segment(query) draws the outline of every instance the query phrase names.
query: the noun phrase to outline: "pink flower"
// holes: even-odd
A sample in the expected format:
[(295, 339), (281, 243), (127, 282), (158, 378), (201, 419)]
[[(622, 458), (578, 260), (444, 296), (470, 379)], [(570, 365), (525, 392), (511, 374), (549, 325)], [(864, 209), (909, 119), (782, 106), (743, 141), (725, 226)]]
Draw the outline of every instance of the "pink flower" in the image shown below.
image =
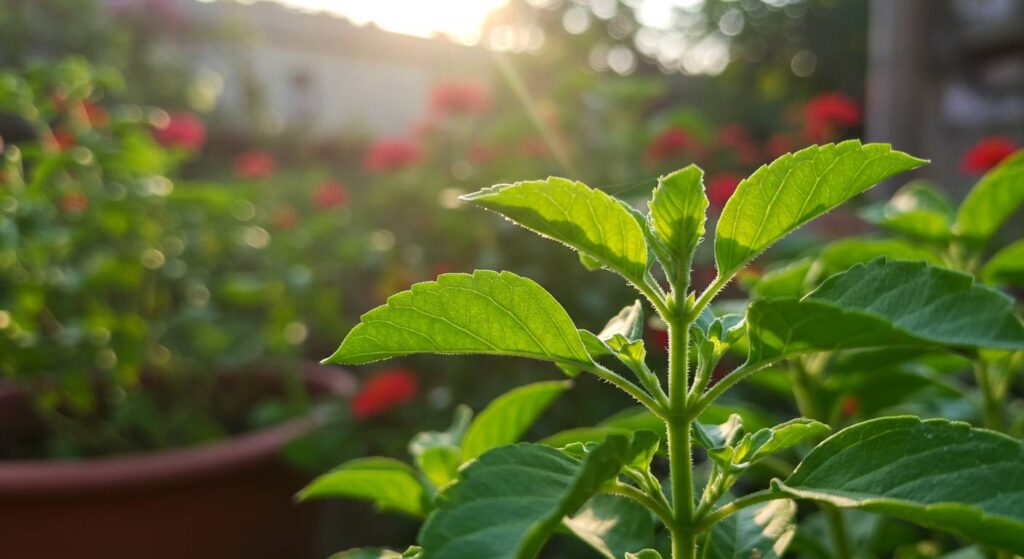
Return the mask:
[(346, 206), (349, 200), (349, 193), (347, 187), (343, 183), (335, 181), (326, 181), (318, 186), (313, 194), (313, 202), (316, 207), (323, 210)]
[(663, 130), (647, 147), (647, 157), (654, 161), (661, 162), (666, 161), (681, 156), (687, 148), (691, 147), (693, 142), (689, 134), (684, 129), (674, 126)]
[(393, 408), (408, 402), (415, 398), (418, 392), (418, 382), (414, 372), (407, 369), (390, 369), (375, 373), (365, 381), (360, 389), (353, 398), (351, 406), (353, 416), (358, 419), (363, 420), (387, 411)]
[(422, 152), (419, 146), (410, 140), (399, 138), (379, 139), (370, 145), (364, 157), (364, 165), (367, 170), (374, 172), (394, 171), (406, 168), (416, 164), (422, 159)]
[(267, 179), (273, 176), (276, 166), (275, 160), (272, 154), (265, 150), (251, 150), (240, 155), (235, 159), (234, 166), (234, 173), (237, 178), (246, 179)]
[(862, 115), (860, 106), (847, 96), (839, 92), (829, 92), (820, 94), (809, 101), (804, 109), (805, 125), (805, 133), (809, 141), (817, 142), (834, 140), (843, 129), (857, 126), (861, 123)]
[(446, 116), (457, 115), (478, 114), (486, 111), (489, 105), (489, 100), (483, 85), (473, 82), (449, 82), (436, 85), (431, 95), (430, 103), (431, 109), (436, 114)]
[(205, 125), (199, 117), (191, 113), (174, 113), (169, 115), (167, 121), (153, 131), (154, 138), (161, 144), (168, 147), (179, 149), (192, 153), (199, 151), (205, 143), (207, 135)]
[(961, 161), (961, 169), (964, 174), (971, 175), (981, 175), (997, 165), (1022, 147), (1014, 141), (1006, 136), (991, 136), (982, 139), (976, 143), (966, 152)]
[(709, 200), (712, 206), (718, 208), (722, 208), (735, 191), (743, 177), (735, 173), (726, 172), (715, 175), (709, 178), (707, 187)]

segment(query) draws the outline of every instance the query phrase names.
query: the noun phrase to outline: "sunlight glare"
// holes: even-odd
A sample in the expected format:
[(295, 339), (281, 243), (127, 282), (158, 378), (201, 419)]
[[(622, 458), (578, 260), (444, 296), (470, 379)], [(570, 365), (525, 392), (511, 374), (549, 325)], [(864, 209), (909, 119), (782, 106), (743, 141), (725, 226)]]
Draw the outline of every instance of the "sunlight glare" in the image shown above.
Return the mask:
[(424, 37), (440, 33), (464, 43), (477, 43), (480, 37), (480, 28), (486, 17), (493, 10), (507, 4), (508, 0), (276, 0), (281, 3), (297, 9), (323, 11), (344, 17), (356, 24), (371, 23), (388, 31)]

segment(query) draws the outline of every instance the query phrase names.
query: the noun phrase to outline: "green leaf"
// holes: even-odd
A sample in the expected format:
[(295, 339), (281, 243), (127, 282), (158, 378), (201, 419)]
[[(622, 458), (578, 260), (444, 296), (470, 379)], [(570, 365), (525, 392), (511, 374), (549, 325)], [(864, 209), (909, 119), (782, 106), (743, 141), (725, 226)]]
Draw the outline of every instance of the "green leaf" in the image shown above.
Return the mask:
[(346, 336), (338, 350), (323, 363), (362, 364), (388, 358), (418, 353), (506, 355), (533, 358), (584, 368), (592, 363), (576, 329), (566, 312), (550, 294), (533, 281), (508, 272), (477, 271), (472, 274), (442, 274), (436, 281), (414, 284), (410, 290), (391, 296), (385, 305), (369, 311), (361, 317), (361, 322)]
[(808, 258), (803, 258), (785, 264), (768, 269), (756, 282), (751, 289), (751, 298), (757, 299), (787, 297), (800, 297), (809, 291), (809, 276), (815, 260)]
[(854, 139), (843, 143), (809, 147), (793, 154), (784, 155), (769, 165), (763, 166), (742, 182), (726, 204), (716, 230), (715, 248), (716, 262), (721, 277), (729, 277), (770, 246), (799, 227), (891, 176), (923, 165), (925, 161), (894, 150), (887, 144), (862, 144)]
[(748, 559), (754, 557), (764, 559), (781, 558), (796, 532), (795, 517), (796, 505), (792, 500), (782, 499), (743, 509), (720, 522), (713, 527), (703, 554), (703, 559)]
[(650, 512), (642, 505), (630, 499), (614, 495), (601, 494), (593, 497), (573, 516), (565, 519), (564, 524), (579, 538), (608, 559), (620, 559), (628, 552), (640, 550), (652, 543), (654, 539), (654, 523)]
[(635, 553), (625, 553), (625, 559), (662, 559), (661, 554), (657, 551), (653, 549), (645, 549)]
[(491, 402), (471, 423), (462, 443), (462, 460), (468, 461), (493, 448), (517, 442), (523, 434), (550, 405), (555, 399), (573, 385), (569, 381), (549, 381), (530, 384), (511, 390)]
[(914, 262), (892, 262), (879, 259), (832, 277), (803, 299), (780, 299), (755, 301), (747, 307), (747, 325), (750, 342), (748, 364), (762, 363), (802, 353), (867, 348), (948, 346), (1011, 349), (1024, 348), (1024, 326), (1014, 313), (1012, 300), (1000, 293), (976, 283), (968, 275)]
[(697, 445), (706, 450), (729, 446), (736, 442), (743, 433), (743, 422), (741, 417), (737, 414), (731, 414), (726, 422), (716, 425), (709, 425), (695, 421), (692, 427), (695, 436), (694, 440)]
[(995, 432), (972, 428), (967, 424), (938, 419), (922, 420), (912, 416), (875, 419), (844, 429), (815, 448), (785, 482), (774, 481), (776, 488), (794, 497), (823, 501), (840, 507), (855, 508), (893, 516), (1019, 553), (1024, 553), (1024, 447), (1020, 441)]
[(964, 240), (976, 245), (982, 245), (991, 238), (1002, 225), (1024, 201), (1024, 150), (1020, 150), (984, 175), (968, 194), (958, 210), (954, 227), (954, 233)]
[(877, 239), (849, 238), (830, 243), (823, 248), (814, 264), (810, 274), (814, 283), (846, 270), (857, 264), (865, 263), (880, 257), (885, 257), (891, 260), (903, 260), (920, 261), (939, 266), (943, 264), (942, 259), (929, 249), (897, 239)]
[(981, 277), (986, 281), (991, 283), (1011, 285), (1024, 288), (1024, 240), (1019, 240), (998, 252), (985, 264), (980, 273)]
[(415, 457), (417, 466), (434, 487), (439, 488), (445, 486), (456, 478), (458, 469), (462, 462), (462, 458), (458, 448), (439, 446), (427, 449)]
[(473, 414), (471, 409), (464, 405), (458, 405), (455, 410), (452, 424), (445, 432), (431, 431), (418, 433), (410, 442), (408, 449), (419, 469), (435, 488), (441, 487), (454, 480), (459, 466), (463, 461), (460, 446)]
[(599, 190), (593, 189), (581, 183), (561, 178), (552, 177), (545, 180), (530, 181), (496, 185), (462, 197), (466, 201), (498, 213), (539, 234), (563, 243), (632, 281), (641, 282), (648, 268), (647, 248), (643, 230), (631, 214), (614, 198)]
[(817, 421), (806, 418), (797, 418), (767, 429), (763, 429), (753, 434), (752, 439), (755, 443), (750, 450), (750, 463), (759, 459), (825, 435), (830, 431), (830, 427)]
[(522, 443), (490, 450), (461, 470), (459, 481), (446, 489), (437, 498), (438, 509), (430, 516), (420, 532), (419, 540), (424, 549), (423, 559), (488, 559), (511, 558), (523, 559), (535, 557), (551, 534), (558, 528), (565, 516), (573, 514), (608, 482), (616, 477), (623, 466), (633, 459), (630, 439), (614, 434), (588, 453), (581, 462), (553, 448), (538, 444)]
[(426, 493), (411, 467), (399, 461), (387, 458), (370, 457), (352, 460), (316, 478), (297, 495), (300, 500), (331, 498), (351, 498), (373, 502), (380, 510), (400, 512), (416, 517), (424, 517), (426, 510)]
[(944, 243), (950, 238), (952, 228), (954, 211), (948, 199), (937, 186), (927, 180), (914, 180), (899, 189), (886, 204), (872, 208), (862, 213), (866, 219), (890, 231), (916, 239), (933, 242)]
[(680, 274), (688, 274), (689, 266), (698, 243), (704, 235), (706, 214), (708, 202), (703, 183), (703, 171), (693, 164), (678, 171), (659, 178), (650, 203), (649, 221), (651, 228), (672, 258), (672, 262), (663, 262), (672, 280), (677, 279)]
[(391, 550), (380, 548), (356, 548), (331, 555), (329, 559), (402, 559), (403, 555), (397, 552)]

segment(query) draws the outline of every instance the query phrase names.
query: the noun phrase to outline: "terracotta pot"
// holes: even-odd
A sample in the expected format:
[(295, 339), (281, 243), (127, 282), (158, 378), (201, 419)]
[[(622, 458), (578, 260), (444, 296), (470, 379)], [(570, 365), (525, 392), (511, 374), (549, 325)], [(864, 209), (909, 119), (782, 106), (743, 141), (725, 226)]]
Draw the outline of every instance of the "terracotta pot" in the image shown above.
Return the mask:
[[(36, 460), (0, 462), (0, 557), (27, 559), (147, 558), (156, 559), (304, 558), (314, 556), (317, 506), (294, 503), (292, 496), (307, 480), (284, 464), (279, 453), (286, 442), (315, 428), (322, 421), (313, 414), (277, 426), (204, 446), (137, 455), (66, 462)], [(350, 384), (344, 372), (326, 373), (321, 371), (308, 377), (310, 392), (336, 394)], [(11, 407), (0, 402), (0, 417), (11, 414)]]

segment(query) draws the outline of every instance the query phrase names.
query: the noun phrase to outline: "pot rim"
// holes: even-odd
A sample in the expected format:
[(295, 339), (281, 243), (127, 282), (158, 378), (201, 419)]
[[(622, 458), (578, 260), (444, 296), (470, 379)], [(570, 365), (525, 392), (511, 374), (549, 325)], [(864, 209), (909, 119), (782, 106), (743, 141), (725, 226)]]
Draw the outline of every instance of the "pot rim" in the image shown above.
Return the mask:
[[(152, 452), (69, 461), (58, 461), (41, 459), (0, 461), (0, 497), (60, 497), (75, 493), (125, 491), (146, 487), (165, 486), (225, 475), (242, 470), (253, 469), (273, 462), (278, 458), (280, 449), (288, 442), (326, 423), (327, 416), (314, 408), (304, 416), (292, 419), (267, 428), (200, 445)], [(331, 396), (344, 395), (351, 383), (347, 372), (335, 367), (330, 369), (309, 367), (305, 375), (307, 385)]]

